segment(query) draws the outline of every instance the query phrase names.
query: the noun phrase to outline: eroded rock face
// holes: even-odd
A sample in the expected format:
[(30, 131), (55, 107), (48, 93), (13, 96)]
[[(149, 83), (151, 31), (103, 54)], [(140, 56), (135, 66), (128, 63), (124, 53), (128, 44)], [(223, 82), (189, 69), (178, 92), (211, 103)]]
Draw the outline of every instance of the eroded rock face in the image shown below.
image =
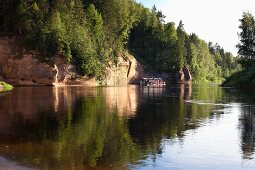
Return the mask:
[(127, 76), (128, 80), (128, 83), (132, 84), (136, 84), (140, 82), (140, 78), (141, 79), (143, 78), (145, 74), (142, 66), (134, 57), (135, 56), (129, 55), (128, 56), (130, 65), (129, 69), (128, 78)]
[(95, 78), (85, 77), (83, 77), (78, 73), (73, 65), (69, 64), (66, 63), (63, 56), (56, 56), (54, 62), (54, 68), (56, 71), (55, 80), (53, 84), (58, 86), (61, 85), (61, 86), (65, 85), (69, 85), (86, 86), (97, 86), (98, 83), (97, 82)]
[[(29, 50), (24, 49), (23, 46), (18, 43), (22, 40), (22, 36), (2, 36), (0, 39), (0, 81), (2, 79), (8, 83), (15, 85), (56, 85), (54, 86), (69, 85), (96, 86), (98, 84), (95, 78), (83, 77), (77, 73), (74, 66), (66, 63), (63, 56), (59, 55), (55, 57), (54, 63), (48, 64), (41, 61), (40, 60), (41, 57), (39, 53)], [(125, 53), (121, 53), (118, 58), (119, 61), (116, 67), (112, 63), (111, 66), (105, 70), (105, 80), (103, 80), (103, 85), (125, 85), (128, 83), (138, 83), (143, 73), (142, 67), (136, 60), (134, 57)]]
[(56, 70), (54, 68), (47, 64), (43, 63), (41, 63), (36, 59), (29, 55), (25, 55), (22, 59), (15, 59), (9, 58), (6, 62), (2, 67), (4, 78), (9, 81), (8, 82), (12, 84), (25, 85), (33, 85), (35, 84), (50, 85), (54, 82), (56, 74)]
[(142, 66), (133, 56), (126, 53), (120, 53), (118, 57), (118, 62), (117, 66), (113, 64), (111, 64), (111, 67), (108, 67), (105, 72), (105, 77), (103, 83), (103, 85), (119, 85), (134, 84), (138, 84), (140, 80), (144, 75), (144, 72)]
[(192, 79), (192, 77), (189, 70), (185, 65), (182, 70), (184, 75), (184, 80), (187, 81), (191, 81)]
[(40, 60), (41, 57), (39, 53), (29, 50), (23, 48), (23, 46), (18, 42), (22, 41), (22, 36), (0, 36), (0, 78), (8, 83), (15, 85), (77, 85), (82, 85), (93, 86), (97, 85), (96, 80), (78, 75), (73, 66), (65, 63), (65, 61), (62, 56), (59, 55), (55, 57), (54, 63), (49, 64), (45, 63)]

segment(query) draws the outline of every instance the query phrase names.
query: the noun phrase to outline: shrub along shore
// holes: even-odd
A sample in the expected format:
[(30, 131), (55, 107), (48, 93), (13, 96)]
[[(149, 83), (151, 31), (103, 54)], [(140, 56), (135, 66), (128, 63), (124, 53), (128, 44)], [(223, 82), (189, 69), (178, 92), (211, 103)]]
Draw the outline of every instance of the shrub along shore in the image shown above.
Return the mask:
[(0, 91), (6, 91), (14, 89), (13, 88), (13, 86), (4, 82), (0, 82)]

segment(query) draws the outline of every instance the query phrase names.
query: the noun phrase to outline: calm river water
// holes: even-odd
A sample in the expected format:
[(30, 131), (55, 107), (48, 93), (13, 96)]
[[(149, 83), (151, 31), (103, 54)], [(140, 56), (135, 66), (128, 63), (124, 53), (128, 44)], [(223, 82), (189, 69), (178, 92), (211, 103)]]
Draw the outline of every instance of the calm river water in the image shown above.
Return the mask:
[(0, 94), (0, 169), (58, 169), (62, 170), (81, 169), (166, 169), (208, 170), (213, 169), (217, 170), (228, 169), (255, 169), (255, 157), (254, 153), (255, 143), (255, 106), (249, 96), (245, 96), (233, 89), (220, 87), (215, 85), (172, 85), (164, 88), (141, 87), (137, 86), (117, 87), (99, 87), (95, 88), (81, 87), (17, 87), (12, 91)]

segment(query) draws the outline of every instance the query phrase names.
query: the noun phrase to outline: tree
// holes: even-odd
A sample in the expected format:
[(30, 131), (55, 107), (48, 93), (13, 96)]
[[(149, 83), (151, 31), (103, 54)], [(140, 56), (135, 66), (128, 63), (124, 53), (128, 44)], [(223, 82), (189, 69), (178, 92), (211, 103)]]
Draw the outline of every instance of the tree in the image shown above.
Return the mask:
[(7, 32), (15, 32), (17, 28), (17, 23), (19, 19), (17, 15), (17, 7), (20, 2), (19, 0), (1, 0), (0, 3), (0, 31)]
[(131, 0), (106, 0), (108, 1), (102, 0), (94, 0), (94, 4), (96, 8), (101, 14), (104, 21), (105, 31), (106, 29), (108, 42), (110, 44), (112, 49), (116, 51), (123, 49), (125, 44), (127, 43), (128, 38), (130, 29), (131, 29), (133, 24), (135, 21), (135, 13), (132, 9), (133, 7), (132, 3), (135, 3)]
[(103, 20), (101, 16), (93, 4), (90, 4), (87, 9), (86, 12), (86, 17), (88, 26), (91, 33), (91, 36), (96, 49), (97, 55), (100, 61), (104, 63), (107, 57), (108, 53), (107, 51), (105, 35), (104, 30)]
[(177, 60), (177, 69), (181, 70), (184, 65), (186, 61), (185, 62), (187, 52), (186, 49), (186, 37), (187, 37), (186, 33), (184, 29), (184, 25), (181, 20), (177, 28), (177, 35), (178, 39), (177, 44), (178, 53)]
[(48, 28), (50, 29), (49, 31), (51, 38), (50, 42), (47, 42), (52, 44), (52, 45), (51, 49), (53, 50), (51, 56), (53, 56), (58, 53), (62, 54), (68, 58), (69, 58), (70, 53), (70, 49), (69, 44), (67, 41), (66, 36), (67, 33), (66, 32), (65, 27), (61, 19), (60, 13), (57, 11), (52, 14), (51, 19), (49, 23)]
[(164, 28), (162, 32), (160, 34), (160, 48), (158, 52), (160, 55), (158, 56), (157, 63), (158, 67), (157, 70), (165, 72), (175, 71), (175, 67), (176, 63), (175, 58), (176, 60), (177, 54), (177, 32), (175, 28), (175, 24), (171, 22), (170, 23), (164, 24)]
[(239, 27), (241, 30), (240, 35), (239, 33), (240, 41), (238, 45), (237, 44), (238, 52), (238, 53), (242, 59), (243, 63), (243, 65), (247, 66), (248, 62), (255, 59), (255, 20), (251, 13), (247, 12), (244, 12), (243, 14), (243, 18), (239, 20), (241, 23)]

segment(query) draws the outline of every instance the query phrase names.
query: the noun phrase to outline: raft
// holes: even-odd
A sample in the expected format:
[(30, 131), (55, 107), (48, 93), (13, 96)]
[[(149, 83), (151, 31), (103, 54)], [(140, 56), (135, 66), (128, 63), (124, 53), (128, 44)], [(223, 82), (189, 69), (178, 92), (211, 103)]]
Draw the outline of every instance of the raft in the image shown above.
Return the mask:
[(166, 84), (166, 83), (162, 78), (152, 77), (148, 78), (146, 77), (140, 80), (140, 86), (165, 86)]

